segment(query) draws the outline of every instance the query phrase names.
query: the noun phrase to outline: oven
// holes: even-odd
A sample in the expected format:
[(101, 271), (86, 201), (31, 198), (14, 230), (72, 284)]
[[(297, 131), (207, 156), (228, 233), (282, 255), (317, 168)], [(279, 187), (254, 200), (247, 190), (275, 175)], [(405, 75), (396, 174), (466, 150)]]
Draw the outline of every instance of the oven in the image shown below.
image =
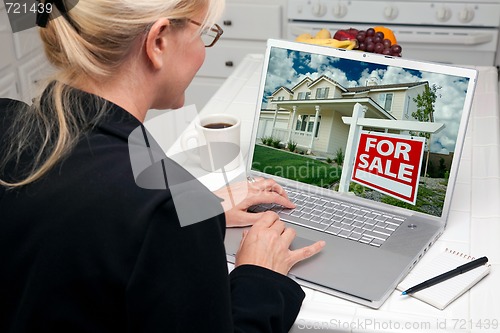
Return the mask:
[(500, 57), (498, 53), (500, 22), (500, 0), (479, 0), (475, 1), (453, 0), (422, 1), (416, 0), (401, 0), (395, 1), (383, 0), (288, 0), (287, 13), (287, 39), (293, 39), (301, 33), (309, 33), (313, 35), (322, 28), (326, 28), (333, 34), (339, 29), (355, 28), (365, 30), (370, 27), (382, 25), (393, 30), (398, 42), (403, 47), (402, 56), (408, 58), (438, 62), (468, 65), (483, 65), (488, 66), (500, 64)]

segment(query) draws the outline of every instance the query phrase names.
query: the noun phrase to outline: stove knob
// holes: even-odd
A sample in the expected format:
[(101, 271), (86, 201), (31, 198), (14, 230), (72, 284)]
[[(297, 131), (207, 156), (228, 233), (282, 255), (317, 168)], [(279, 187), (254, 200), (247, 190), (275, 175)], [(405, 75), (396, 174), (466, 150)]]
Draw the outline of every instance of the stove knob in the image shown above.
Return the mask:
[(464, 23), (468, 23), (472, 21), (474, 17), (475, 14), (474, 9), (466, 7), (459, 12), (459, 16), (458, 17), (460, 22)]
[(451, 10), (447, 7), (444, 6), (437, 9), (436, 16), (437, 20), (441, 22), (445, 22), (449, 20), (451, 17)]
[(338, 3), (334, 5), (333, 10), (333, 16), (337, 18), (341, 18), (347, 15), (347, 6), (341, 3)]
[(300, 4), (298, 5), (296, 10), (297, 14), (302, 14), (303, 12), (303, 8), (302, 4)]
[(312, 14), (317, 17), (321, 17), (325, 15), (327, 10), (326, 5), (325, 5), (320, 2), (316, 2), (312, 7)]
[(386, 7), (385, 8), (383, 14), (386, 19), (390, 20), (394, 20), (398, 15), (398, 8), (395, 6), (388, 6)]

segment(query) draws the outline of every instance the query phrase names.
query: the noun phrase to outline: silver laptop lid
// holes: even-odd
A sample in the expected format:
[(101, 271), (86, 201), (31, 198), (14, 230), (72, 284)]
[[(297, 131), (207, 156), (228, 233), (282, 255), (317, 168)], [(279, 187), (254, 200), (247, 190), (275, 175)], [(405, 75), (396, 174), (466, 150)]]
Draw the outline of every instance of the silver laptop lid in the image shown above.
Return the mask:
[[(379, 204), (381, 202), (398, 211), (407, 211), (433, 219), (446, 221), (464, 139), (478, 71), (473, 69), (360, 52), (278, 40), (269, 40), (264, 63), (247, 169), (251, 172), (293, 181), (296, 185), (309, 184), (321, 188), (354, 193), (358, 198)], [(348, 142), (353, 119), (360, 123), (359, 117), (353, 117), (353, 113), (361, 113), (367, 125), (360, 127), (364, 131), (355, 133), (357, 143)], [(408, 162), (410, 153), (417, 152), (421, 160)], [(413, 201), (405, 197), (409, 185), (414, 192)], [(342, 178), (342, 170), (348, 170)], [(413, 185), (407, 182), (413, 177)]]

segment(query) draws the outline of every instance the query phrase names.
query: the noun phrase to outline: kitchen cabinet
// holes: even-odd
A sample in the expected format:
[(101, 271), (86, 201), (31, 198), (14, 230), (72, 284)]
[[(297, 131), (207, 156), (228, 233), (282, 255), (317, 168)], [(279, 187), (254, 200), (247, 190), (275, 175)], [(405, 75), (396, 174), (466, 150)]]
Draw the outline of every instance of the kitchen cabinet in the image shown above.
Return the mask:
[(284, 16), (286, 0), (277, 0), (271, 1), (267, 0), (227, 0), (225, 10), (218, 24), (225, 30), (219, 41), (211, 48), (206, 48), (206, 60), (186, 92), (186, 105), (195, 104), (199, 111), (219, 88), (225, 80), (234, 70), (247, 54), (254, 53), (265, 53), (267, 38), (283, 38), (286, 28)]
[[(286, 0), (227, 0), (225, 10), (218, 23), (224, 30), (224, 34), (215, 46), (207, 49), (205, 62), (193, 80), (191, 85), (186, 92), (186, 105), (195, 104), (198, 110), (202, 109), (205, 104), (213, 95), (246, 55), (250, 53), (264, 53), (268, 38), (282, 38), (286, 30), (286, 23), (284, 17), (286, 10)], [(37, 84), (42, 77), (46, 77), (51, 68), (44, 56), (42, 47), (38, 32), (35, 28), (13, 34), (2, 2), (0, 0), (0, 43), (2, 47), (0, 51), (0, 93), (2, 97), (13, 97), (29, 102), (37, 92)]]
[(18, 93), (15, 74), (11, 72), (6, 72), (8, 73), (0, 74), (0, 97), (3, 98), (8, 98), (17, 99), (18, 97)]
[(45, 57), (37, 29), (34, 28), (13, 34), (9, 22), (3, 2), (0, 2), (0, 9), (0, 97), (7, 97), (22, 100), (28, 103), (39, 93), (38, 88), (41, 79), (46, 77), (51, 73), (52, 69)]

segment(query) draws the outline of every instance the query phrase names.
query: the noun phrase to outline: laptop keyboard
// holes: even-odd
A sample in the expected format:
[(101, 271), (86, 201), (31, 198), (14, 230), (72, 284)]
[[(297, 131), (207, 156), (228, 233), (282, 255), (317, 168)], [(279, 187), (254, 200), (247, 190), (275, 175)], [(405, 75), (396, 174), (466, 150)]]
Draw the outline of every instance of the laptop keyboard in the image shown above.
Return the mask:
[(306, 195), (289, 187), (283, 186), (287, 193), (291, 201), (295, 203), (297, 207), (294, 209), (287, 209), (280, 205), (272, 204), (264, 204), (251, 207), (250, 211), (255, 212), (259, 212), (270, 210), (277, 212), (282, 218), (288, 222), (348, 239), (371, 245), (379, 248), (404, 221), (405, 217), (392, 215), (384, 212), (372, 210), (365, 207), (356, 206), (330, 198), (312, 194)]

